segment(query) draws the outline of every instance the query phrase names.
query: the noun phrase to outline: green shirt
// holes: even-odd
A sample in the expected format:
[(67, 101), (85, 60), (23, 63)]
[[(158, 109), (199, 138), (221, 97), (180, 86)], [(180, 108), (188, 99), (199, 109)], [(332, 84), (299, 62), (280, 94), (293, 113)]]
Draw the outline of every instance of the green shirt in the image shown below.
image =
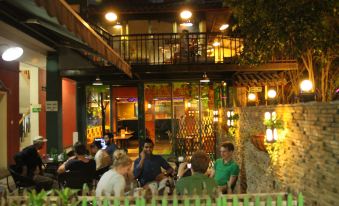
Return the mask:
[(235, 161), (231, 160), (229, 162), (225, 163), (224, 164), (224, 160), (220, 158), (221, 159), (217, 159), (214, 165), (214, 167), (215, 173), (214, 178), (218, 186), (222, 186), (226, 185), (231, 176), (238, 176), (239, 174), (239, 167)]
[(178, 180), (176, 184), (176, 189), (177, 193), (183, 195), (186, 189), (188, 193), (188, 195), (192, 195), (194, 190), (198, 193), (196, 194), (201, 195), (204, 188), (206, 188), (208, 194), (213, 194), (213, 190), (218, 187), (216, 183), (215, 183), (214, 179), (210, 178), (203, 174), (199, 173), (196, 173), (191, 176), (183, 177)]

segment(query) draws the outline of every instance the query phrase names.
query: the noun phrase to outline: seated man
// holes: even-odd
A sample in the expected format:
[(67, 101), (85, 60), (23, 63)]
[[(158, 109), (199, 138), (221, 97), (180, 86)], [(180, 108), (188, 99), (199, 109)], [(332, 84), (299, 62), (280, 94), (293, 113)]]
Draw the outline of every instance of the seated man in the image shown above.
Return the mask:
[(94, 160), (87, 157), (86, 155), (87, 151), (85, 145), (80, 142), (76, 142), (78, 143), (75, 143), (74, 148), (75, 156), (74, 156), (70, 158), (59, 167), (57, 171), (59, 174), (64, 173), (67, 171), (82, 171), (90, 176), (90, 175), (94, 175), (96, 170), (96, 164)]
[(230, 142), (226, 142), (221, 145), (220, 150), (221, 158), (217, 159), (214, 165), (214, 170), (211, 175), (215, 180), (218, 185), (220, 190), (225, 194), (230, 194), (232, 193), (239, 174), (239, 168), (238, 164), (234, 161), (232, 157), (233, 157), (234, 145)]
[(25, 148), (20, 152), (16, 154), (14, 158), (16, 163), (17, 172), (22, 176), (28, 177), (28, 178), (32, 179), (34, 183), (35, 183), (38, 190), (43, 189), (47, 190), (51, 189), (54, 183), (54, 181), (51, 177), (44, 176), (42, 168), (42, 161), (40, 156), (38, 152), (38, 150), (42, 149), (43, 146), (47, 139), (43, 139), (42, 137), (38, 137), (37, 139), (33, 141), (33, 145), (31, 145)]
[[(176, 190), (178, 194), (184, 195), (187, 191), (188, 195), (192, 195), (195, 190), (199, 196), (203, 193), (203, 190), (206, 190), (209, 195), (213, 194), (214, 189), (216, 189), (217, 185), (214, 179), (210, 178), (207, 176), (205, 174), (208, 168), (210, 160), (207, 154), (203, 151), (197, 151), (192, 155), (191, 162), (191, 166), (192, 176), (190, 176), (182, 177), (178, 176), (179, 179), (176, 184)], [(182, 171), (178, 171), (179, 175), (184, 173)]]
[(133, 174), (134, 172), (134, 177), (139, 180), (139, 181), (142, 187), (149, 183), (155, 181), (159, 182), (166, 176), (161, 172), (161, 168), (165, 169), (167, 174), (171, 174), (174, 171), (164, 158), (159, 155), (153, 155), (153, 150), (154, 144), (151, 139), (147, 138), (146, 138), (143, 144), (143, 149), (141, 153), (139, 158), (135, 160)]
[(113, 141), (113, 134), (109, 132), (108, 134), (107, 132), (104, 136), (105, 143), (107, 147), (105, 148), (107, 149), (105, 149), (107, 153), (108, 153), (111, 157), (116, 149), (116, 146)]
[(108, 153), (107, 154), (106, 150), (102, 149), (101, 142), (99, 141), (94, 141), (90, 146), (90, 151), (92, 156), (94, 156), (94, 159), (96, 163), (96, 170), (98, 170), (109, 166), (112, 165), (112, 159)]

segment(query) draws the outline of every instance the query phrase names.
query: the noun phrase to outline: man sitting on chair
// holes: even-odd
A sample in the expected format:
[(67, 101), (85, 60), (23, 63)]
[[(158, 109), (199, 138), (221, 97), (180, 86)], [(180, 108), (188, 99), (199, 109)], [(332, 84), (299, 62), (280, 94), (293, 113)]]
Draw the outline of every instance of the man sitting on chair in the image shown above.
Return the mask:
[(16, 163), (17, 172), (22, 176), (27, 177), (33, 180), (33, 181), (36, 185), (37, 190), (43, 189), (47, 190), (51, 189), (54, 183), (54, 181), (51, 177), (44, 176), (42, 168), (42, 161), (40, 156), (38, 152), (43, 146), (47, 139), (43, 139), (40, 135), (33, 141), (33, 145), (31, 145), (25, 148), (20, 152), (16, 154), (14, 158)]
[(134, 168), (133, 172), (136, 179), (138, 179), (141, 185), (142, 186), (146, 186), (145, 185), (154, 181), (160, 182), (161, 180), (165, 178), (165, 174), (161, 172), (161, 168), (165, 169), (166, 170), (166, 174), (170, 174), (174, 171), (173, 169), (162, 156), (158, 155), (155, 155), (151, 152), (153, 152), (154, 144), (152, 140), (148, 138), (146, 138), (143, 144), (143, 149), (141, 153), (139, 158), (135, 160), (134, 164)]
[(230, 142), (226, 142), (221, 145), (220, 150), (221, 158), (217, 159), (214, 165), (214, 170), (211, 175), (213, 177), (214, 175), (214, 178), (217, 183), (220, 190), (225, 194), (232, 194), (239, 174), (239, 167), (237, 163), (233, 160), (234, 145)]

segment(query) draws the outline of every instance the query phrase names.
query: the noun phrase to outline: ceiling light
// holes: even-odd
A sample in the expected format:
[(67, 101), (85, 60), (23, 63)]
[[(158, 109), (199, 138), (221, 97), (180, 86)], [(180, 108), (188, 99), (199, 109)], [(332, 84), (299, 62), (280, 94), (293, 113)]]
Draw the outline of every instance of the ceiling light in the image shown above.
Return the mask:
[(200, 81), (200, 83), (209, 83), (210, 81), (210, 80), (205, 72), (203, 75), (203, 77)]
[(189, 27), (193, 26), (193, 24), (190, 20), (187, 20), (185, 21), (179, 25)]
[(183, 19), (188, 19), (192, 17), (192, 12), (188, 10), (185, 10), (180, 13), (180, 17)]
[(103, 84), (100, 78), (98, 76), (96, 79), (92, 84), (94, 86), (99, 86), (103, 85)]
[(111, 21), (116, 21), (117, 19), (117, 15), (113, 12), (109, 12), (105, 14), (105, 16), (106, 20)]
[(229, 26), (229, 24), (223, 24), (219, 29), (222, 31), (228, 28)]
[(220, 42), (214, 42), (212, 45), (215, 47), (220, 46)]
[(2, 59), (5, 61), (13, 61), (17, 59), (22, 56), (23, 52), (23, 49), (20, 47), (8, 47), (10, 48), (6, 48), (2, 54)]

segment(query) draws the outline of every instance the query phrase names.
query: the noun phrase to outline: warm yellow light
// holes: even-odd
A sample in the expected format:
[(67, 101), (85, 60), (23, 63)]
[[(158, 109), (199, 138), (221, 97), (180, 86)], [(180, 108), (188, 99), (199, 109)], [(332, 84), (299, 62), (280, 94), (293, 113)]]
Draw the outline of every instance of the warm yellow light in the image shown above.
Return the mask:
[(192, 12), (188, 10), (185, 10), (181, 12), (180, 15), (181, 18), (187, 20), (185, 19), (190, 19), (192, 16)]
[(189, 101), (187, 104), (188, 109), (189, 108), (191, 107), (191, 103)]
[(268, 94), (267, 92), (268, 97), (272, 99), (275, 98), (277, 93), (276, 92), (274, 89), (272, 89), (268, 90)]
[(117, 19), (117, 15), (113, 12), (109, 12), (105, 14), (105, 16), (106, 20), (111, 21), (116, 21)]
[(272, 129), (266, 129), (266, 138), (267, 142), (272, 142), (273, 140), (273, 133)]
[(229, 118), (231, 116), (231, 112), (229, 111), (227, 111), (227, 117)]
[(272, 120), (276, 120), (277, 116), (276, 112), (272, 112)]
[(220, 46), (220, 42), (214, 42), (213, 45), (215, 47)]
[(121, 29), (122, 27), (122, 25), (118, 22), (112, 27), (116, 29)]
[(222, 31), (228, 28), (229, 26), (229, 24), (223, 24), (219, 29)]
[(265, 112), (265, 120), (270, 120), (271, 118), (271, 113), (269, 112)]
[(179, 25), (187, 27), (189, 27), (193, 26), (193, 23), (189, 20), (187, 20)]
[(248, 96), (248, 100), (251, 101), (255, 101), (256, 99), (256, 94), (254, 93), (249, 93)]
[(277, 129), (274, 129), (273, 132), (273, 137), (274, 141), (278, 140), (278, 134)]
[(227, 126), (231, 126), (231, 120), (227, 120)]
[(300, 85), (301, 91), (304, 92), (311, 92), (312, 88), (313, 90), (313, 85), (311, 81), (309, 80), (303, 80)]
[(148, 103), (147, 108), (150, 109), (152, 108), (152, 104)]

